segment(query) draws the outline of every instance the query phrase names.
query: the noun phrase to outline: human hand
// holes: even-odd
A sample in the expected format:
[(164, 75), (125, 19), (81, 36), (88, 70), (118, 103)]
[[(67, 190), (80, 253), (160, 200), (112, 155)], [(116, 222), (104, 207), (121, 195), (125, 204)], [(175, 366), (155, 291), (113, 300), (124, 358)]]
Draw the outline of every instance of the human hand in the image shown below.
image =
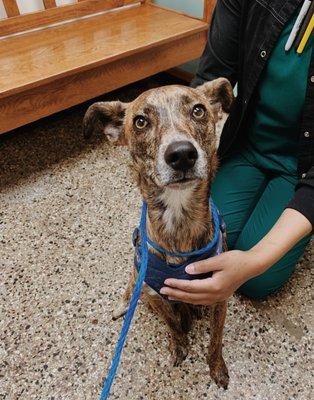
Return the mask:
[(172, 279), (166, 279), (164, 287), (160, 291), (160, 293), (168, 296), (169, 300), (174, 300), (199, 305), (209, 305), (226, 300), (245, 282), (252, 277), (257, 275), (260, 268), (258, 257), (254, 252), (246, 251), (233, 250), (221, 254), (212, 258), (194, 263), (187, 266), (186, 272), (192, 275), (213, 272), (212, 277), (203, 279), (188, 280)]
[(166, 286), (161, 289), (161, 293), (167, 295), (170, 299), (198, 305), (210, 305), (225, 300), (229, 297), (245, 282), (251, 278), (260, 274), (273, 265), (295, 245), (300, 240), (312, 232), (313, 227), (310, 221), (302, 214), (297, 210), (286, 208), (279, 219), (267, 235), (262, 238), (254, 247), (246, 251), (235, 250), (226, 252), (212, 258), (191, 264), (186, 268), (186, 272), (190, 274), (199, 274), (213, 271), (212, 277), (205, 279), (186, 280), (168, 279), (164, 282)]

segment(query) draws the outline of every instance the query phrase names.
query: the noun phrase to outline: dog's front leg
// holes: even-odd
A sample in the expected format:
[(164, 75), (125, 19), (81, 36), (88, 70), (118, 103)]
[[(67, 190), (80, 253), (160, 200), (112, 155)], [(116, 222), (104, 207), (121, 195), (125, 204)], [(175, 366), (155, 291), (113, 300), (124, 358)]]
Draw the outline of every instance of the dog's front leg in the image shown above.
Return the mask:
[(157, 295), (150, 295), (144, 293), (146, 299), (154, 312), (156, 312), (167, 325), (169, 327), (170, 335), (170, 341), (169, 343), (170, 351), (173, 356), (173, 366), (179, 366), (186, 357), (188, 353), (188, 348), (189, 344), (186, 332), (182, 329), (180, 315), (176, 313), (174, 309), (169, 302), (164, 300), (161, 296)]
[(115, 320), (123, 316), (127, 312), (129, 304), (130, 299), (135, 285), (136, 277), (135, 269), (133, 269), (131, 275), (131, 276), (125, 291), (122, 296), (117, 306), (114, 310), (112, 314), (113, 319)]
[(208, 349), (207, 361), (210, 369), (210, 374), (213, 379), (217, 385), (227, 389), (229, 381), (229, 377), (227, 368), (224, 361), (222, 353), (222, 343), (223, 331), (225, 320), (227, 308), (227, 302), (225, 301), (216, 304), (212, 307), (211, 314), (211, 340)]

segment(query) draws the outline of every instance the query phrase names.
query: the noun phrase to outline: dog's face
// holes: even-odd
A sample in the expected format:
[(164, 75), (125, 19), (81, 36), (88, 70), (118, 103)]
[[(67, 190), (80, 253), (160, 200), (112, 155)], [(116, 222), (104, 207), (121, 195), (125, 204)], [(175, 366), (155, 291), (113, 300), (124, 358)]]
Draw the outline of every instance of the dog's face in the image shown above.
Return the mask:
[(101, 102), (93, 104), (88, 110), (84, 119), (84, 135), (89, 136), (96, 127), (101, 128), (110, 141), (127, 145), (131, 155), (138, 182), (140, 186), (145, 183), (159, 187), (185, 188), (193, 182), (211, 179), (216, 169), (216, 146), (215, 125), (221, 117), (222, 111), (228, 112), (230, 108), (233, 98), (232, 88), (228, 80), (220, 78), (194, 89), (182, 86), (167, 86), (150, 90), (142, 94), (131, 103), (113, 102)]

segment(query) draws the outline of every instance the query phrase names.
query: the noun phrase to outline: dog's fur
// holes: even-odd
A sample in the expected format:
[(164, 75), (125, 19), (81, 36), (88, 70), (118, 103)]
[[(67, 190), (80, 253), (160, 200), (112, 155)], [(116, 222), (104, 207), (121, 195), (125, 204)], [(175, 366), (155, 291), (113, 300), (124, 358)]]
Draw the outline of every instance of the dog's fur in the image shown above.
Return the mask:
[[(84, 131), (86, 138), (96, 129), (101, 129), (111, 142), (128, 146), (132, 160), (131, 167), (142, 196), (148, 206), (147, 226), (149, 238), (170, 252), (186, 252), (202, 247), (212, 239), (212, 227), (211, 212), (208, 201), (211, 183), (217, 168), (215, 125), (219, 122), (223, 111), (228, 113), (233, 99), (232, 87), (226, 79), (220, 78), (194, 89), (181, 86), (168, 86), (150, 90), (142, 94), (131, 103), (113, 102), (99, 102), (92, 105), (86, 113), (84, 120)], [(167, 324), (170, 331), (170, 349), (174, 357), (174, 364), (178, 365), (186, 357), (188, 349), (187, 335), (193, 318), (201, 308), (182, 303), (173, 305), (145, 285), (142, 296)], [(226, 388), (229, 380), (228, 373), (222, 354), (222, 337), (227, 305), (225, 301), (212, 306), (212, 332), (207, 359), (212, 377), (218, 385)], [(197, 150), (198, 158), (193, 168), (185, 172), (172, 170), (165, 161), (165, 151), (170, 143), (183, 140), (191, 142)], [(122, 316), (126, 311), (136, 277), (136, 271), (133, 270), (129, 284), (119, 306), (114, 313), (115, 318)], [(200, 117), (193, 114), (195, 105), (201, 105), (205, 114)], [(144, 116), (147, 125), (140, 128), (136, 126), (137, 116)], [(167, 257), (167, 261), (174, 263), (182, 262), (182, 258)]]

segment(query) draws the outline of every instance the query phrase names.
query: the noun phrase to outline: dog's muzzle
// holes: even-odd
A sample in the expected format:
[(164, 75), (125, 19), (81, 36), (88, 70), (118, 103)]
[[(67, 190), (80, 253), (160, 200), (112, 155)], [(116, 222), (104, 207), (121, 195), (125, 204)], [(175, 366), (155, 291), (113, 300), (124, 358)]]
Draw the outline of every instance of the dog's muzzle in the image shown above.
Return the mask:
[(195, 139), (186, 135), (176, 134), (178, 135), (169, 135), (165, 137), (158, 150), (157, 169), (157, 174), (160, 184), (164, 186), (169, 185), (176, 185), (180, 184), (180, 188), (194, 180), (206, 179), (207, 175), (207, 155), (206, 153)]

